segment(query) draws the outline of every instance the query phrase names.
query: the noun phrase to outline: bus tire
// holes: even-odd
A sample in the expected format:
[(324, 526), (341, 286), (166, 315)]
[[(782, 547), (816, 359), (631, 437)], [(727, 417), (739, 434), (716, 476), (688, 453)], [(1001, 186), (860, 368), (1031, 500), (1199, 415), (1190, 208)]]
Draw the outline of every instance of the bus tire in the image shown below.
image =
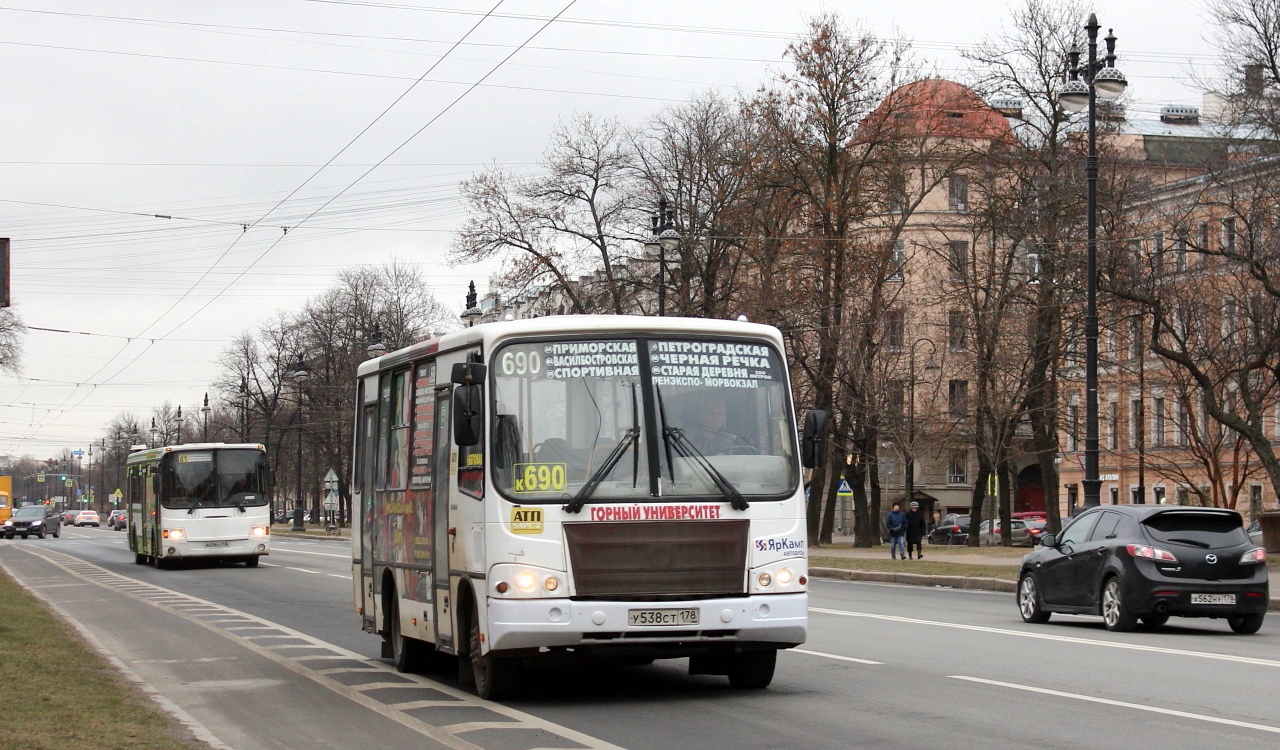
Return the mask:
[(747, 651), (730, 657), (727, 674), (731, 686), (737, 689), (763, 689), (771, 683), (775, 672), (777, 651), (772, 649), (757, 651)]
[(397, 671), (403, 673), (410, 673), (417, 672), (421, 665), (424, 646), (418, 639), (404, 635), (401, 628), (398, 605), (395, 589), (384, 589), (384, 597), (390, 593), (390, 602), (388, 606), (387, 618), (386, 637), (390, 644), (393, 664)]
[(244, 560), (246, 567), (251, 568), (259, 567), (260, 556), (253, 555), (248, 557)]
[(148, 559), (146, 555), (139, 553), (135, 553), (135, 565), (144, 565), (148, 564)]
[(491, 650), (488, 654), (481, 655), (481, 645), (478, 606), (473, 601), (469, 623), (468, 657), (476, 693), (483, 700), (500, 700), (509, 696), (516, 692), (521, 682), (523, 664), (518, 658), (496, 657)]
[(152, 559), (155, 568), (159, 570), (166, 570), (170, 568), (170, 560), (162, 558), (158, 556), (153, 556)]

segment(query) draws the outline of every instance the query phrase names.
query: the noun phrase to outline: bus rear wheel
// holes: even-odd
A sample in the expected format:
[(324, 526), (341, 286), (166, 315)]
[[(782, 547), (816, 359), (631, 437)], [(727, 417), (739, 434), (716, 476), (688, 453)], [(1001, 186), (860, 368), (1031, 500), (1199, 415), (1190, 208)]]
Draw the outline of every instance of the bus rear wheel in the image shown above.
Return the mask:
[(398, 672), (407, 673), (417, 672), (424, 666), (426, 645), (418, 639), (404, 635), (401, 628), (397, 597), (394, 589), (384, 589), (384, 596), (391, 596), (387, 616), (387, 624), (384, 637), (389, 641), (393, 665)]
[(137, 553), (135, 556), (135, 565), (144, 565), (148, 564), (148, 558), (145, 554)]
[(763, 689), (771, 683), (775, 672), (777, 651), (770, 649), (759, 651), (749, 651), (734, 655), (730, 659), (727, 674), (731, 686), (738, 689)]
[(246, 567), (253, 568), (258, 567), (260, 559), (259, 556), (254, 555), (248, 557), (244, 560)]
[(513, 694), (519, 687), (522, 676), (522, 662), (515, 658), (495, 656), (492, 651), (482, 656), (478, 607), (473, 602), (469, 624), (468, 657), (477, 695), (484, 700), (500, 700)]

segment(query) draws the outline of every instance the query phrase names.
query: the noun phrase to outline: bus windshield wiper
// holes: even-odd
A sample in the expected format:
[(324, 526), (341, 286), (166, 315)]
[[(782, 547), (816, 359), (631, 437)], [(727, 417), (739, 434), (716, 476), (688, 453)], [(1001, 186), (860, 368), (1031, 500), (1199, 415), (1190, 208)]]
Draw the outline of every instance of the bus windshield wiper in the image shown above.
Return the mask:
[(638, 481), (638, 474), (640, 429), (635, 389), (635, 384), (632, 384), (633, 424), (626, 431), (621, 439), (602, 463), (590, 476), (568, 504), (562, 507), (566, 513), (579, 513), (603, 480), (619, 462), (628, 449), (634, 448), (633, 465), (633, 489)]
[(683, 458), (690, 459), (705, 472), (715, 486), (730, 502), (733, 510), (747, 510), (750, 504), (735, 486), (689, 441), (681, 428), (667, 426), (660, 388), (657, 391), (663, 438), (666, 448), (668, 465), (674, 483), (674, 469), (671, 452), (673, 445), (676, 452)]

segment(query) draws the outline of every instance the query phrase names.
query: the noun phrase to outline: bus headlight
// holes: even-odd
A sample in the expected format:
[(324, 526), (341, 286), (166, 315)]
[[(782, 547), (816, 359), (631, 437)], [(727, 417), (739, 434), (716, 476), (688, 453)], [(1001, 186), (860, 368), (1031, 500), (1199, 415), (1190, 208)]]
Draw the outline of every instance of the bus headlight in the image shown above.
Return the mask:
[(162, 530), (162, 538), (178, 541), (184, 540), (185, 536), (184, 530), (180, 528), (176, 528), (174, 529), (168, 529)]
[(551, 597), (554, 592), (558, 592), (564, 582), (560, 579), (563, 573), (516, 564), (498, 564), (491, 569), (490, 578), (493, 582), (491, 592), (502, 597), (523, 599), (530, 598)]
[(251, 537), (264, 537), (270, 535), (270, 528), (266, 526), (253, 526), (251, 529)]
[(796, 593), (805, 591), (808, 582), (806, 567), (802, 558), (789, 558), (753, 568), (751, 579), (753, 593)]

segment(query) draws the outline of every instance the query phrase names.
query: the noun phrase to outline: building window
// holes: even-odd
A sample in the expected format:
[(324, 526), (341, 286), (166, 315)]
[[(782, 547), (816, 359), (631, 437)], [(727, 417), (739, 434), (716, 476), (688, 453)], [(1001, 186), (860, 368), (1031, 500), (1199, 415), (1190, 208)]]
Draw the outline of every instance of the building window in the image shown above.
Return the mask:
[(1151, 242), (1151, 253), (1153, 269), (1157, 277), (1164, 274), (1164, 256), (1165, 252), (1163, 232), (1156, 232), (1152, 235)]
[(893, 417), (900, 417), (904, 414), (905, 398), (905, 392), (904, 381), (900, 380), (892, 380), (887, 383), (886, 395), (889, 412)]
[(1119, 419), (1118, 402), (1113, 400), (1108, 403), (1108, 427), (1109, 431), (1108, 438), (1108, 447), (1112, 450), (1118, 450), (1118, 425)]
[(1221, 317), (1221, 335), (1223, 343), (1229, 345), (1235, 344), (1237, 340), (1238, 314), (1238, 305), (1233, 299), (1228, 299), (1223, 302)]
[(1207, 265), (1210, 239), (1210, 232), (1208, 222), (1201, 222), (1197, 227), (1197, 245), (1198, 255), (1196, 261), (1196, 266), (1201, 269)]
[(1077, 404), (1072, 404), (1068, 406), (1068, 424), (1067, 443), (1069, 451), (1079, 451), (1080, 406)]
[(954, 282), (962, 282), (966, 280), (967, 274), (969, 243), (965, 241), (949, 241), (949, 261), (950, 279)]
[(1118, 487), (1113, 486), (1109, 488), (1110, 500), (1112, 505), (1116, 505), (1119, 504), (1119, 491)]
[(1139, 448), (1139, 434), (1141, 429), (1142, 403), (1141, 396), (1131, 399), (1129, 419), (1129, 443), (1131, 448)]
[(968, 449), (953, 449), (950, 454), (950, 458), (948, 466), (948, 484), (967, 484), (968, 456)]
[(949, 181), (949, 187), (948, 206), (950, 210), (961, 212), (967, 211), (968, 200), (967, 199), (968, 186), (966, 178), (953, 176)]
[(1185, 404), (1180, 399), (1176, 405), (1175, 417), (1176, 421), (1176, 435), (1177, 445), (1182, 446), (1188, 446), (1190, 437), (1190, 413)]
[(1152, 418), (1153, 423), (1152, 432), (1152, 444), (1156, 447), (1163, 447), (1165, 444), (1165, 399), (1162, 397), (1153, 397), (1152, 402), (1152, 409), (1153, 413)]
[(950, 380), (949, 385), (949, 408), (951, 419), (955, 421), (960, 421), (966, 418), (969, 409), (968, 388), (968, 380)]
[(1027, 284), (1039, 284), (1043, 272), (1041, 255), (1038, 253), (1027, 253), (1026, 258), (1026, 262)]
[(1237, 236), (1236, 221), (1234, 217), (1222, 218), (1221, 250), (1225, 253), (1234, 253), (1236, 249), (1236, 240)]
[(1165, 491), (1165, 487), (1161, 485), (1156, 485), (1152, 490), (1154, 504), (1165, 504), (1166, 500)]
[(884, 342), (886, 347), (894, 351), (900, 351), (904, 347), (905, 333), (905, 308), (898, 307), (885, 310), (885, 321)]
[(1142, 319), (1139, 317), (1134, 317), (1129, 322), (1129, 340), (1128, 355), (1129, 359), (1140, 359), (1143, 355), (1143, 332)]
[(906, 209), (906, 176), (901, 173), (894, 173), (889, 175), (887, 187), (888, 197), (887, 206), (889, 213), (903, 213)]
[(948, 338), (951, 351), (956, 352), (967, 351), (967, 317), (964, 311), (958, 310), (951, 310), (948, 315)]
[(1175, 239), (1173, 253), (1173, 268), (1174, 272), (1181, 273), (1187, 271), (1187, 245), (1188, 243), (1186, 235), (1180, 235)]
[(904, 242), (901, 240), (895, 240), (888, 243), (889, 265), (887, 280), (891, 282), (902, 282), (904, 279), (903, 272), (905, 265), (905, 259)]
[(1189, 491), (1187, 487), (1183, 486), (1177, 486), (1175, 493), (1175, 502), (1179, 505), (1187, 505), (1189, 500)]

